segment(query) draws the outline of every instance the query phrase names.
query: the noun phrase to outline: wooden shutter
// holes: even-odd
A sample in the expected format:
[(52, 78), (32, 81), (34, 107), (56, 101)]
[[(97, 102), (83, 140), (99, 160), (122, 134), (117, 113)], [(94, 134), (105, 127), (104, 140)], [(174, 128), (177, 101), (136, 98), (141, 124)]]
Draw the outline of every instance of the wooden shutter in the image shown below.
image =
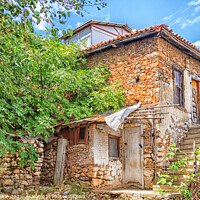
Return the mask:
[(87, 145), (88, 143), (88, 126), (85, 127), (85, 131), (84, 144)]
[(175, 84), (175, 79), (174, 66), (172, 66), (172, 72), (173, 86), (173, 103), (175, 103), (175, 99), (176, 93), (175, 94), (176, 89)]
[(75, 135), (74, 133), (75, 139), (75, 144), (76, 146), (79, 142), (79, 138), (80, 128), (81, 127), (76, 128)]
[(73, 129), (70, 128), (69, 131), (69, 144), (72, 145), (73, 145)]
[(184, 75), (182, 71), (180, 74), (180, 79), (181, 83), (180, 81), (181, 93), (181, 105), (180, 106), (184, 107)]

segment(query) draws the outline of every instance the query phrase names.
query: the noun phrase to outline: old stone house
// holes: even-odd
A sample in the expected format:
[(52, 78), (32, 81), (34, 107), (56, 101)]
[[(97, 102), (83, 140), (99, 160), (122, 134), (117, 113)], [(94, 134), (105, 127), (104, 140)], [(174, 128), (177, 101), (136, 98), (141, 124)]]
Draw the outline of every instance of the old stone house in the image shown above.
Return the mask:
[[(175, 34), (165, 25), (158, 25), (111, 39), (90, 47), (86, 51), (86, 55), (88, 59), (88, 67), (104, 65), (109, 67), (111, 74), (109, 82), (114, 82), (119, 79), (126, 93), (127, 106), (133, 105), (139, 101), (143, 104), (143, 115), (138, 111), (132, 117), (128, 117), (122, 125), (116, 131), (110, 128), (105, 122), (105, 116), (80, 120), (59, 126), (58, 130), (60, 137), (67, 139), (69, 143), (66, 148), (65, 171), (65, 176), (74, 181), (78, 181), (83, 184), (90, 185), (94, 187), (120, 187), (122, 186), (127, 187), (132, 186), (140, 188), (151, 188), (155, 183), (157, 175), (165, 169), (168, 161), (166, 154), (171, 143), (180, 144), (186, 136), (191, 126), (199, 123), (199, 98), (200, 64), (200, 50), (177, 34)], [(52, 141), (50, 149), (56, 149), (56, 142)], [(51, 151), (46, 151), (45, 155), (47, 159), (52, 155)], [(43, 181), (46, 178), (48, 167), (45, 167)], [(49, 181), (52, 181), (52, 175), (49, 175)], [(54, 164), (57, 160), (54, 156)]]
[[(127, 117), (117, 130), (114, 130), (107, 125), (105, 121), (106, 115), (62, 124), (56, 127), (57, 135), (44, 145), (44, 154), (42, 154), (42, 162), (40, 179), (40, 183), (48, 185), (54, 181), (56, 176), (60, 173), (61, 179), (63, 175), (72, 181), (76, 181), (88, 186), (97, 187), (126, 187), (133, 186), (139, 188), (151, 188), (156, 181), (157, 175), (165, 169), (168, 162), (166, 154), (171, 143), (181, 144), (192, 126), (199, 124), (199, 92), (200, 70), (200, 50), (177, 34), (174, 34), (165, 24), (156, 26), (133, 32), (117, 37), (90, 47), (86, 51), (86, 55), (88, 59), (88, 67), (99, 66), (103, 65), (108, 66), (111, 72), (110, 83), (120, 80), (120, 84), (122, 84), (126, 93), (126, 99), (127, 107), (136, 104), (138, 101), (142, 103), (142, 108), (140, 108)], [(55, 172), (59, 161), (65, 166), (64, 171)], [(66, 141), (63, 150), (62, 140)]]

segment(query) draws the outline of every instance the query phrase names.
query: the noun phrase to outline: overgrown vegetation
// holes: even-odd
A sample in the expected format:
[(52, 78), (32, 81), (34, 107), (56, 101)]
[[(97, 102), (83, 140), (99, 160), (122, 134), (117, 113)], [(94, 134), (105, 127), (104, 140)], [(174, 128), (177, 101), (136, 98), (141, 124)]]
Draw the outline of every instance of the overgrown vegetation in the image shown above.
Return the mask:
[[(83, 10), (84, 5), (95, 5), (106, 6), (103, 0), (95, 0), (94, 2), (77, 0), (73, 1), (49, 1), (50, 5), (47, 6), (48, 1), (28, 0), (16, 0), (4, 1), (0, 1), (0, 95), (0, 154), (5, 156), (8, 151), (11, 153), (18, 151), (21, 158), (20, 163), (22, 167), (27, 164), (28, 158), (35, 162), (37, 159), (37, 154), (33, 146), (24, 144), (13, 140), (13, 136), (20, 135), (36, 136), (42, 139), (47, 139), (50, 133), (54, 133), (53, 125), (63, 120), (67, 122), (90, 116), (97, 112), (102, 112), (109, 109), (117, 109), (124, 104), (124, 93), (121, 88), (114, 84), (108, 85), (108, 80), (110, 73), (107, 67), (103, 66), (88, 69), (86, 65), (86, 58), (84, 58), (84, 52), (80, 50), (78, 45), (67, 46), (60, 43), (57, 34), (57, 29), (49, 29), (45, 37), (34, 33), (32, 24), (34, 19), (40, 24), (40, 17), (42, 13), (45, 19), (53, 24), (54, 17), (61, 18), (64, 14), (59, 11), (54, 12), (50, 6), (57, 2), (64, 7), (68, 13), (72, 7), (79, 12)], [(41, 8), (39, 12), (34, 10), (39, 3)], [(20, 18), (20, 23), (16, 21), (16, 17)]]
[[(174, 161), (170, 163), (168, 170), (170, 170), (174, 171), (176, 175), (174, 176), (168, 173), (166, 174), (162, 174), (160, 175), (159, 180), (157, 184), (173, 186), (176, 179), (178, 179), (178, 175), (184, 175), (184, 180), (182, 180), (182, 184), (181, 185), (176, 187), (177, 190), (181, 192), (182, 196), (189, 200), (198, 200), (200, 197), (199, 188), (200, 190), (200, 177), (198, 171), (194, 169), (197, 167), (197, 162), (200, 160), (198, 156), (200, 155), (200, 147), (195, 150), (191, 156), (187, 155), (186, 153), (182, 151), (174, 145), (170, 145), (170, 151), (167, 155), (168, 158), (170, 158), (174, 159)], [(191, 163), (195, 166), (192, 172), (188, 172), (187, 167), (187, 166), (190, 162)], [(160, 193), (165, 193), (168, 191), (160, 189), (162, 190), (159, 190)]]

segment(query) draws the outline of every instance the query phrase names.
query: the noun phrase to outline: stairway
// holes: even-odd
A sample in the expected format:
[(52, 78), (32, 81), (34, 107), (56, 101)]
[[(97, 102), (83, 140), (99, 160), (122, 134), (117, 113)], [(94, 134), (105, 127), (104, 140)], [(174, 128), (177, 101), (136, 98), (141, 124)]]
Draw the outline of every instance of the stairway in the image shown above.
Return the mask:
[[(186, 155), (180, 152), (178, 152), (176, 157), (183, 156), (192, 157), (193, 155), (193, 148), (194, 140), (196, 144), (196, 148), (200, 147), (200, 126), (191, 126), (187, 135), (181, 143), (179, 147), (180, 150), (188, 154)], [(178, 172), (171, 170), (168, 169), (166, 172), (174, 179), (173, 185), (181, 186), (184, 181), (184, 178), (186, 178), (188, 173), (193, 173), (194, 171), (194, 159), (191, 159), (186, 167), (186, 172), (183, 173), (185, 174), (181, 174)], [(200, 166), (200, 162), (198, 160), (197, 162), (198, 166)], [(200, 167), (198, 167), (198, 172), (200, 172)], [(173, 162), (173, 161), (174, 160), (170, 161)]]

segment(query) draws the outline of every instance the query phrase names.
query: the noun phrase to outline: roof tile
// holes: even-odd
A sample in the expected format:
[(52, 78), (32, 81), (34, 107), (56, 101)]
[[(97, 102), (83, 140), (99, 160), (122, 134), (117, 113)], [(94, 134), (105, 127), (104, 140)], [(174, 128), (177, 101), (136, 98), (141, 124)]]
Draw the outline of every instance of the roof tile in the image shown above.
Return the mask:
[(134, 32), (130, 33), (120, 36), (114, 38), (107, 41), (98, 43), (96, 46), (92, 46), (84, 50), (86, 51), (90, 51), (88, 50), (94, 49), (105, 44), (111, 43), (111, 42), (119, 40), (123, 38), (130, 37), (133, 35), (134, 35), (146, 32), (153, 30), (157, 31), (155, 32), (160, 32), (162, 29), (163, 28), (182, 42), (186, 44), (197, 51), (198, 52), (200, 53), (200, 49), (199, 49), (194, 45), (190, 43), (190, 42), (186, 40), (176, 33), (174, 33), (173, 34), (172, 29), (168, 29), (168, 26), (164, 24), (160, 24), (162, 25), (152, 26), (148, 28), (146, 28), (142, 30), (137, 30)]

